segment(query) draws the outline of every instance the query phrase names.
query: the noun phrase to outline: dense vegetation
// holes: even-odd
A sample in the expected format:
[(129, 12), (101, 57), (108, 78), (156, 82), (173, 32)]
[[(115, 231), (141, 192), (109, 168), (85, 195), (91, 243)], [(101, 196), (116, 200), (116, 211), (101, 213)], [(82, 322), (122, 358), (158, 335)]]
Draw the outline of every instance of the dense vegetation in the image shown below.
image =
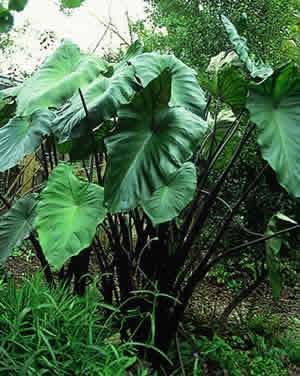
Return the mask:
[[(299, 362), (296, 342), (292, 341), (295, 319), (284, 329), (280, 320), (266, 324), (264, 315), (256, 314), (236, 331), (228, 321), (232, 312), (264, 281), (268, 279), (275, 299), (280, 297), (284, 277), (282, 256), (293, 254), (299, 246), (300, 146), (300, 74), (296, 60), (282, 63), (281, 40), (272, 28), (290, 21), (290, 12), (278, 11), (268, 35), (270, 44), (254, 50), (273, 64), (265, 63), (250, 52), (247, 41), (225, 15), (204, 3), (198, 17), (208, 17), (205, 22), (211, 27), (196, 44), (202, 44), (197, 62), (195, 50), (185, 52), (193, 19), (186, 24), (181, 19), (180, 3), (167, 17), (167, 28), (179, 24), (183, 39), (167, 40), (157, 48), (162, 52), (171, 49), (200, 71), (200, 85), (195, 71), (175, 56), (149, 51), (151, 45), (161, 41), (160, 36), (145, 34), (140, 25), (134, 26), (145, 40), (146, 50), (138, 40), (115, 63), (82, 52), (71, 41), (65, 41), (30, 78), (11, 88), (0, 91), (0, 172), (15, 171), (25, 159), (23, 173), (33, 162), (40, 167), (28, 177), (32, 183), (29, 188), (27, 183), (13, 195), (0, 196), (5, 209), (0, 221), (0, 258), (3, 263), (22, 242), (33, 249), (41, 264), (48, 287), (38, 278), (17, 287), (12, 283), (1, 286), (0, 299), (2, 348), (1, 373), (13, 367), (19, 375), (25, 359), (26, 374), (35, 375), (38, 369), (56, 374), (149, 374), (216, 374), (225, 368), (231, 375), (285, 375), (290, 364)], [(205, 328), (197, 326), (186, 332), (182, 324), (196, 288), (204, 286), (207, 278), (220, 278), (220, 271), (230, 274), (239, 273), (232, 281), (236, 294), (214, 324)], [(259, 208), (251, 203), (258, 189), (272, 196), (260, 220), (252, 213)], [(221, 25), (225, 33), (205, 54), (207, 36), (219, 35)], [(262, 28), (269, 25), (278, 2), (271, 1)], [(181, 17), (199, 12), (193, 1), (187, 4)], [(248, 29), (251, 45), (265, 38)], [(225, 2), (220, 11), (231, 9), (232, 2)], [(81, 2), (62, 2), (69, 7), (78, 6)], [(113, 343), (116, 333), (120, 333), (116, 349)], [(160, 18), (167, 2), (161, 2)], [(286, 10), (296, 4), (291, 1), (286, 4)], [(17, 10), (10, 3), (8, 11)], [(220, 337), (225, 331), (227, 340)]]

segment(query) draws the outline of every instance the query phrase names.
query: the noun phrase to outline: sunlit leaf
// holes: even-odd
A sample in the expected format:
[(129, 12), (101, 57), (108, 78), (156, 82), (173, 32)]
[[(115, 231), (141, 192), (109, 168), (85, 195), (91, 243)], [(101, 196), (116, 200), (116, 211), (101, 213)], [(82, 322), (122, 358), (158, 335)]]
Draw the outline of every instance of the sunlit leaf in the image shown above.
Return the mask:
[(103, 205), (103, 188), (86, 182), (81, 180), (74, 175), (71, 167), (65, 164), (60, 164), (54, 170), (49, 178), (46, 188), (42, 191), (41, 196), (37, 209), (37, 218), (36, 225), (38, 232), (39, 238), (43, 251), (51, 266), (58, 270), (69, 258), (78, 254), (90, 245), (96, 232), (97, 225), (105, 219), (106, 211)]
[(18, 108), (16, 112), (20, 115), (29, 115), (39, 109), (46, 109), (50, 107), (56, 107), (66, 102), (79, 88), (83, 88), (95, 79), (100, 74), (106, 71), (108, 64), (98, 58), (80, 53), (79, 47), (69, 41), (64, 41), (62, 44), (29, 79), (25, 81), (18, 94), (17, 99)]

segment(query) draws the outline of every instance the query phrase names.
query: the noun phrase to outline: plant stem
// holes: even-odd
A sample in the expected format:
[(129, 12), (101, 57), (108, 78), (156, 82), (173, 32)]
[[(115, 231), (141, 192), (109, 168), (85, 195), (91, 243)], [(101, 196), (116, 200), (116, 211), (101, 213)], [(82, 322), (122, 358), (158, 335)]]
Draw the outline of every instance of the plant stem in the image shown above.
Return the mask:
[(228, 175), (239, 156), (250, 135), (254, 128), (252, 123), (246, 130), (230, 161), (225, 169), (215, 184), (212, 190), (200, 208), (200, 209), (196, 215), (196, 219), (189, 233), (184, 241), (183, 245), (182, 247), (180, 243), (180, 249), (177, 250), (177, 254), (179, 255), (177, 263), (178, 266), (183, 264), (186, 258), (187, 254), (191, 248), (198, 234), (201, 230), (205, 223), (209, 215), (211, 207), (214, 205), (217, 196)]
[[(187, 232), (188, 232), (189, 228), (194, 216), (194, 212), (199, 206), (199, 200), (201, 196), (201, 191), (204, 186), (211, 171), (215, 163), (231, 139), (238, 128), (240, 124), (241, 116), (242, 118), (242, 112), (233, 125), (226, 133), (218, 148), (212, 156), (212, 160), (208, 161), (209, 163), (208, 167), (207, 167), (202, 176), (198, 185), (198, 193), (192, 204), (191, 208), (189, 209), (189, 213), (182, 226), (181, 231), (180, 229), (181, 234), (181, 238), (180, 242), (182, 243)], [(211, 196), (211, 192), (208, 196), (209, 197)]]
[[(96, 167), (97, 179), (100, 186), (102, 183), (101, 173), (101, 169), (99, 157), (96, 149), (96, 141), (93, 132), (92, 128), (90, 128), (90, 133), (93, 143), (94, 154), (95, 160), (95, 165)], [(82, 92), (80, 88), (79, 89), (79, 93), (81, 100), (85, 113), (87, 121), (89, 122), (90, 119), (89, 118), (88, 109)]]
[(0, 193), (0, 199), (8, 210), (9, 209), (11, 208), (11, 205), (9, 201)]
[(44, 255), (41, 247), (39, 242), (36, 238), (32, 232), (29, 237), (30, 240), (36, 252), (36, 254), (42, 266), (44, 272), (45, 278), (47, 282), (50, 287), (54, 285), (54, 278), (52, 272), (48, 263)]
[(54, 135), (51, 135), (51, 140), (53, 151), (54, 158), (54, 162), (57, 167), (58, 164), (58, 157), (56, 147), (55, 139)]
[(44, 167), (45, 178), (48, 179), (49, 175), (48, 168), (47, 156), (46, 155), (44, 145), (42, 141), (41, 145), (42, 159)]
[(261, 237), (261, 238), (248, 242), (238, 245), (227, 250), (229, 251), (225, 252), (228, 253), (235, 252), (250, 246), (255, 245), (270, 239), (288, 232), (292, 232), (298, 230), (300, 230), (300, 225), (297, 224), (297, 225), (292, 226), (269, 235)]

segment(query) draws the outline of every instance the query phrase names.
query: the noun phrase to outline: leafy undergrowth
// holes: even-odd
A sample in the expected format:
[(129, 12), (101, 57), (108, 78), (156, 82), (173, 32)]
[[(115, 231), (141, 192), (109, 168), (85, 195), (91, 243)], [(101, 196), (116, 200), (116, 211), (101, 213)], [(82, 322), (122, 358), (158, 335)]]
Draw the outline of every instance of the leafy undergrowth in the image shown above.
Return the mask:
[(230, 325), (224, 333), (209, 321), (206, 328), (189, 321), (184, 324), (185, 329), (181, 328), (176, 341), (167, 355), (173, 362), (171, 369), (154, 372), (139, 358), (135, 343), (122, 343), (119, 338), (119, 330), (122, 317), (119, 309), (104, 305), (95, 286), (91, 285), (86, 296), (82, 298), (70, 294), (66, 289), (60, 288), (49, 290), (38, 274), (30, 279), (25, 279), (18, 288), (12, 279), (7, 283), (0, 283), (0, 376), (9, 375), (70, 375), (111, 376), (124, 375), (145, 376), (149, 375), (186, 376), (226, 375), (239, 376), (247, 375), (254, 376), (282, 376), (293, 374), (287, 371), (300, 366), (300, 342), (295, 335), (299, 326), (298, 320), (287, 324), (277, 315), (269, 317), (262, 314), (256, 314), (243, 323)]
[(100, 313), (103, 308), (95, 288), (91, 288), (84, 298), (73, 296), (62, 288), (53, 289), (51, 293), (41, 280), (40, 275), (30, 280), (26, 280), (21, 287), (17, 288), (12, 280), (6, 285), (2, 285), (0, 292), (0, 375), (60, 375), (101, 375), (108, 376), (125, 375), (127, 370), (137, 363), (137, 359), (130, 344), (114, 344), (116, 331), (112, 329), (112, 322), (115, 312), (111, 312), (108, 318), (104, 318)]
[[(300, 340), (295, 339), (293, 331), (288, 331), (282, 335), (269, 338), (258, 334), (248, 326), (247, 331), (242, 334), (237, 335), (235, 334), (227, 335), (223, 338), (215, 334), (212, 338), (204, 337), (193, 338), (192, 342), (188, 341), (183, 342), (180, 349), (186, 374), (189, 375), (222, 375), (241, 376), (245, 375), (256, 376), (281, 376), (297, 374), (300, 364)], [(191, 357), (191, 348), (195, 349)], [(193, 357), (193, 362), (190, 361)]]

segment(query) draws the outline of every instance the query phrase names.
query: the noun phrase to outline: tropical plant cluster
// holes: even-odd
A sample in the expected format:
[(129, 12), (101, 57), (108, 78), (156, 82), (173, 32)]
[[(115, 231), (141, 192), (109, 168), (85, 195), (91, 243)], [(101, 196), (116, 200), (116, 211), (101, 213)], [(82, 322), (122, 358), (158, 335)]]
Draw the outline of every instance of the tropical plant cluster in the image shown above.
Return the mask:
[[(195, 71), (172, 55), (145, 52), (137, 40), (118, 62), (111, 63), (96, 56), (82, 53), (75, 44), (66, 40), (30, 78), (19, 85), (0, 91), (2, 124), (0, 131), (0, 172), (12, 169), (29, 156), (38, 160), (43, 170), (43, 182), (14, 202), (0, 196), (7, 210), (0, 220), (0, 257), (3, 262), (24, 239), (30, 240), (42, 265), (47, 281), (51, 287), (60, 282), (74, 286), (76, 294), (84, 295), (88, 281), (89, 265), (94, 256), (100, 268), (100, 290), (107, 304), (118, 303), (126, 318), (121, 330), (121, 339), (148, 344), (147, 356), (156, 368), (167, 361), (164, 354), (170, 347), (194, 290), (214, 267), (227, 258), (241, 255), (257, 245), (266, 244), (255, 256), (259, 261), (255, 286), (268, 277), (275, 296), (279, 296), (281, 287), (280, 268), (280, 254), (299, 242), (299, 225), (296, 218), (291, 218), (282, 213), (274, 213), (264, 233), (252, 240), (224, 248), (221, 241), (240, 207), (270, 166), (274, 172), (280, 185), (294, 198), (300, 198), (300, 84), (299, 67), (292, 61), (274, 68), (252, 57), (246, 39), (240, 36), (232, 23), (223, 15), (222, 22), (234, 50), (222, 52), (211, 60), (205, 91), (199, 86)], [(220, 222), (215, 223), (214, 232), (207, 234), (205, 224), (213, 219), (214, 208), (223, 201), (220, 194), (243, 149), (255, 133), (265, 163), (249, 185), (241, 187), (239, 197), (232, 207), (228, 208)], [(212, 182), (211, 175), (231, 140), (236, 140), (229, 159)], [(78, 162), (83, 164), (84, 176), (78, 174)]]

